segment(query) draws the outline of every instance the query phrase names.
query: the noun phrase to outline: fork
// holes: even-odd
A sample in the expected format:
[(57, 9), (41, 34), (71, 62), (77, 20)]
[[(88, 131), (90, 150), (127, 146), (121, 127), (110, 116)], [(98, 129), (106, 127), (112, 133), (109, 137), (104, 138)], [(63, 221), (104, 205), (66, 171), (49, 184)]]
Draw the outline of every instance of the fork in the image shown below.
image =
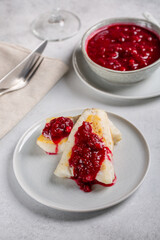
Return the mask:
[(18, 90), (25, 87), (29, 82), (32, 77), (36, 72), (42, 62), (44, 58), (43, 57), (39, 55), (36, 59), (34, 63), (29, 63), (32, 64), (33, 64), (31, 68), (29, 68), (29, 71), (24, 74), (25, 75), (21, 77), (17, 83), (9, 88), (4, 88), (0, 89), (0, 96), (10, 92)]

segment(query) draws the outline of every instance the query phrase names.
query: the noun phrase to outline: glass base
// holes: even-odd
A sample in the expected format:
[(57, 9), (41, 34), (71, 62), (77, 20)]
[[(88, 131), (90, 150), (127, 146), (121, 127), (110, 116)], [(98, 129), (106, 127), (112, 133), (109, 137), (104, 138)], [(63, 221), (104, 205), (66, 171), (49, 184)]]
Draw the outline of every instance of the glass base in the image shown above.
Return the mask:
[(73, 37), (79, 30), (81, 25), (80, 21), (78, 17), (72, 13), (64, 10), (55, 10), (55, 12), (48, 12), (41, 15), (31, 23), (31, 30), (34, 35), (40, 39), (44, 40), (53, 41), (59, 41), (67, 39)]

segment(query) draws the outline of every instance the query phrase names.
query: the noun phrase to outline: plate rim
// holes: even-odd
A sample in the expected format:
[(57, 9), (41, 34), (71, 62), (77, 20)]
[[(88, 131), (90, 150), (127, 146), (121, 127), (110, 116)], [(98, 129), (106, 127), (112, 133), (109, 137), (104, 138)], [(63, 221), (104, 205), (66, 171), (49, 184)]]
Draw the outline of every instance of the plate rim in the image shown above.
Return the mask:
[[(143, 100), (153, 98), (159, 97), (160, 95), (160, 89), (158, 93), (156, 93), (153, 95), (139, 96), (133, 96), (135, 97), (128, 96), (124, 96), (117, 94), (112, 93), (104, 91), (93, 86), (92, 84), (88, 83), (87, 79), (86, 78), (82, 72), (81, 72), (77, 63), (76, 51), (79, 49), (81, 49), (81, 45), (79, 42), (75, 47), (72, 56), (72, 64), (76, 74), (82, 82), (90, 88), (99, 93), (104, 95), (106, 98), (106, 96), (111, 97), (116, 99), (127, 100), (134, 100), (132, 101), (139, 100)], [(91, 68), (90, 70), (92, 71)]]
[(52, 114), (47, 115), (44, 119), (44, 117), (40, 120), (35, 122), (32, 126), (25, 131), (18, 141), (13, 154), (13, 161), (12, 163), (13, 167), (13, 171), (17, 180), (17, 181), (25, 193), (33, 199), (43, 205), (51, 208), (67, 212), (82, 212), (82, 213), (98, 211), (106, 209), (114, 206), (120, 203), (128, 198), (140, 187), (144, 180), (149, 170), (150, 164), (150, 149), (148, 144), (145, 138), (139, 129), (131, 122), (125, 118), (120, 115), (113, 112), (107, 111), (103, 109), (107, 114), (112, 115), (118, 119), (120, 119), (127, 122), (127, 124), (134, 128), (141, 137), (145, 146), (147, 155), (147, 165), (143, 175), (142, 174), (141, 179), (139, 182), (129, 193), (115, 201), (109, 204), (104, 205), (101, 207), (86, 209), (67, 208), (59, 206), (58, 207), (53, 204), (48, 203), (48, 201), (44, 201), (43, 198), (37, 199), (36, 194), (34, 194), (34, 192), (29, 190), (23, 183), (18, 175), (18, 173), (16, 167), (16, 156), (21, 145), (23, 141), (30, 131), (40, 124), (41, 122), (46, 120), (46, 118), (50, 117), (56, 114), (63, 114), (69, 112), (81, 111), (81, 112), (86, 108), (79, 108), (77, 109), (70, 109), (66, 111), (60, 112), (56, 112), (51, 115)]

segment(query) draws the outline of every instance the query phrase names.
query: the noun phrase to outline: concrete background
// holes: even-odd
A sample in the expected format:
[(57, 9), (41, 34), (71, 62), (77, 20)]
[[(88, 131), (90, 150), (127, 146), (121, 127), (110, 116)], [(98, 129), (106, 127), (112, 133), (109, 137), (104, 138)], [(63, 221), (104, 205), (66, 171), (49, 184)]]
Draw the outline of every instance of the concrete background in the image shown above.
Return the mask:
[[(74, 37), (63, 42), (53, 43), (49, 43), (44, 54), (51, 57), (60, 59), (66, 62), (70, 67), (69, 73), (41, 100), (13, 130), (0, 141), (0, 240), (7, 240), (17, 239), (38, 240), (63, 239), (73, 240), (87, 239), (85, 240), (107, 239), (116, 240), (143, 239), (147, 240), (160, 239), (160, 176), (159, 172), (160, 166), (160, 100), (159, 98), (133, 102), (132, 103), (115, 101), (111, 99), (105, 100), (99, 96), (82, 84), (76, 75), (71, 64), (71, 56), (76, 43), (80, 40), (82, 35), (87, 28), (104, 18), (126, 16), (135, 17), (142, 17), (142, 12), (149, 11), (160, 21), (160, 0), (154, 0), (150, 1), (146, 0), (112, 0), (108, 1), (104, 0), (80, 0), (57, 1), (60, 7), (73, 12), (78, 15), (81, 20), (82, 26), (81, 31)], [(35, 122), (47, 115), (73, 108), (84, 108), (87, 107), (93, 107), (102, 108), (121, 115), (137, 126), (144, 135), (150, 147), (151, 153), (151, 164), (149, 172), (143, 184), (136, 193), (127, 200), (116, 206), (106, 210), (97, 212), (81, 214), (75, 213), (67, 213), (48, 208), (31, 199), (20, 187), (15, 178), (12, 167), (12, 155), (17, 142), (23, 133)], [(54, 7), (55, 0), (23, 0), (0, 0), (0, 41), (4, 41), (22, 45), (22, 46), (33, 49), (40, 41), (31, 34), (30, 30), (30, 24), (34, 18), (45, 11), (47, 11)]]

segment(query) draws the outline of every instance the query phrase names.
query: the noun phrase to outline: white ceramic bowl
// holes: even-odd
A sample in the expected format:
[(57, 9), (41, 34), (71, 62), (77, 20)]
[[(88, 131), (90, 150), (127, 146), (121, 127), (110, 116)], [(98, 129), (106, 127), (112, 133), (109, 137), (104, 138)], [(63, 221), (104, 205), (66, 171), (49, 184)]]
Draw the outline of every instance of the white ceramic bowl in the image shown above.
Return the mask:
[(86, 51), (87, 41), (88, 37), (92, 35), (98, 29), (111, 24), (116, 23), (131, 23), (148, 29), (154, 32), (160, 37), (160, 28), (156, 25), (146, 20), (134, 18), (114, 18), (110, 19), (107, 19), (100, 22), (93, 26), (88, 30), (86, 32), (83, 36), (82, 40), (81, 41), (81, 47), (83, 55), (90, 68), (98, 75), (108, 82), (116, 84), (124, 84), (135, 83), (139, 81), (143, 80), (147, 78), (159, 67), (160, 63), (160, 59), (159, 59), (150, 65), (147, 66), (143, 68), (137, 70), (127, 71), (118, 71), (103, 67), (97, 64), (90, 59)]

